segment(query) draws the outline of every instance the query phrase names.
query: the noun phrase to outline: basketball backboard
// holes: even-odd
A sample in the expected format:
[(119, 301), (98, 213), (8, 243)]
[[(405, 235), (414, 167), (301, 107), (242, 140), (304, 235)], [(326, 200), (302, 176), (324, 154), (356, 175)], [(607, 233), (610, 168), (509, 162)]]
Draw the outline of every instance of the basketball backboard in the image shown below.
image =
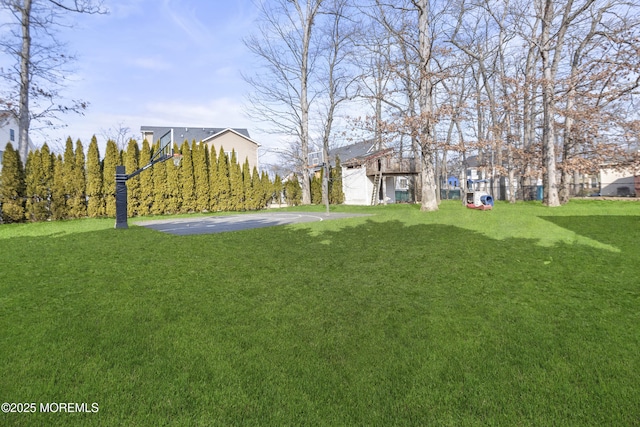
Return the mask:
[(320, 166), (324, 163), (323, 156), (323, 152), (321, 151), (315, 151), (317, 152), (313, 152), (309, 153), (308, 158), (308, 168), (312, 168)]
[(173, 145), (174, 147), (173, 129), (171, 129), (160, 137), (158, 150), (153, 154), (151, 161), (169, 158), (173, 156)]

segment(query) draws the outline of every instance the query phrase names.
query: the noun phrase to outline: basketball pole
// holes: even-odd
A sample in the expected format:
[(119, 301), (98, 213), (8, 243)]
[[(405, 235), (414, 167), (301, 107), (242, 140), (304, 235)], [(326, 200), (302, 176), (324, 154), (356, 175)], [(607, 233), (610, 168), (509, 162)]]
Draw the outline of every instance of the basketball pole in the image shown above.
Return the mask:
[(115, 177), (116, 187), (115, 195), (116, 209), (116, 218), (115, 229), (124, 229), (128, 228), (127, 218), (128, 198), (126, 182), (128, 179), (126, 172), (125, 166), (120, 165), (116, 167), (116, 173)]
[(128, 180), (136, 176), (157, 163), (173, 158), (173, 156), (167, 154), (152, 161), (148, 164), (130, 174), (127, 174), (125, 166), (121, 165), (116, 166), (115, 182), (116, 184), (115, 198), (116, 206), (116, 218), (115, 229), (128, 229), (128, 191), (126, 183)]

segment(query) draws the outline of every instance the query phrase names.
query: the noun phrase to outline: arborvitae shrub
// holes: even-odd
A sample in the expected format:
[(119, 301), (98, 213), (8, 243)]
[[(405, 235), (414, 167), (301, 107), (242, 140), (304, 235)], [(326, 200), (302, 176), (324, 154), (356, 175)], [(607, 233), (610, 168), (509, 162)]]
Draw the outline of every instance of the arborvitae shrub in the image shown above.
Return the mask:
[(103, 192), (103, 175), (97, 138), (93, 136), (88, 149), (87, 158), (87, 195), (88, 199), (87, 210), (87, 215), (90, 217), (100, 217), (105, 215), (105, 208)]
[(77, 139), (75, 151), (73, 155), (73, 165), (70, 169), (71, 173), (70, 177), (67, 178), (69, 187), (68, 197), (69, 217), (74, 218), (81, 218), (86, 217), (87, 213), (86, 196), (86, 164), (83, 146), (81, 141)]
[(344, 195), (342, 183), (342, 170), (339, 157), (336, 155), (335, 162), (335, 167), (330, 168), (330, 178), (329, 182), (330, 188), (330, 204), (340, 204), (344, 203)]
[[(140, 188), (140, 175), (139, 175), (132, 178), (127, 181), (128, 197), (127, 213), (129, 217), (136, 216), (138, 213), (141, 195)], [(136, 171), (139, 167), (139, 158), (140, 152), (138, 144), (136, 140), (131, 139), (128, 144), (126, 152), (124, 154), (124, 162), (126, 173), (130, 174)]]
[(107, 140), (105, 156), (103, 163), (103, 195), (105, 202), (105, 214), (109, 217), (115, 217), (116, 213), (115, 200), (115, 178), (116, 166), (121, 164), (120, 159), (119, 151), (116, 144), (113, 140)]
[(195, 190), (195, 210), (199, 212), (209, 211), (210, 207), (210, 194), (209, 171), (209, 159), (207, 146), (202, 143), (193, 145), (193, 162)]
[(239, 211), (244, 210), (244, 187), (242, 177), (242, 172), (241, 167), (238, 163), (235, 150), (232, 150), (231, 158), (229, 162), (229, 179), (230, 187), (229, 210), (234, 211)]
[[(156, 172), (156, 166), (147, 169), (139, 175), (140, 179), (140, 198), (138, 210), (138, 215), (145, 216), (150, 214), (154, 199), (154, 190), (153, 186), (154, 182), (154, 175)], [(143, 140), (141, 151), (140, 149), (139, 167), (144, 167), (150, 162), (152, 153), (148, 140)]]
[(179, 171), (180, 187), (181, 185), (182, 202), (181, 211), (184, 213), (194, 212), (196, 208), (194, 171), (193, 158), (193, 151), (188, 141), (185, 140), (181, 147), (182, 160), (181, 161)]
[(19, 222), (25, 221), (25, 200), (26, 188), (24, 168), (20, 159), (18, 151), (13, 149), (12, 143), (7, 143), (2, 161), (2, 170), (0, 173), (0, 203), (2, 211), (2, 219), (4, 223)]
[(223, 147), (221, 146), (218, 158), (218, 180), (219, 210), (223, 211), (227, 211), (231, 210), (230, 198), (231, 196), (230, 182), (229, 159), (225, 153)]
[(288, 180), (284, 184), (284, 195), (286, 203), (291, 206), (296, 206), (300, 205), (301, 201), (302, 191), (299, 181), (295, 177)]

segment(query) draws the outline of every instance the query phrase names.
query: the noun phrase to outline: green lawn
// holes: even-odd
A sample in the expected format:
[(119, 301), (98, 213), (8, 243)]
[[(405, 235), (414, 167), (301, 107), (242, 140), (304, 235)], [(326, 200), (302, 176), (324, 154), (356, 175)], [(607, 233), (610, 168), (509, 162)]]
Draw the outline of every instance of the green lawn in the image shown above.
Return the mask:
[[(0, 413), (0, 425), (346, 425), (369, 426), (412, 425), (578, 425), (640, 425), (640, 202), (574, 201), (560, 208), (546, 208), (537, 203), (499, 204), (490, 212), (468, 210), (453, 202), (444, 202), (437, 213), (421, 213), (417, 206), (400, 205), (372, 208), (337, 207), (337, 211), (369, 213), (374, 216), (202, 236), (170, 236), (131, 224), (128, 230), (113, 230), (114, 220), (88, 220), (0, 226), (0, 402), (36, 402), (39, 413)], [(98, 403), (98, 413), (40, 413), (39, 404), (55, 402)]]

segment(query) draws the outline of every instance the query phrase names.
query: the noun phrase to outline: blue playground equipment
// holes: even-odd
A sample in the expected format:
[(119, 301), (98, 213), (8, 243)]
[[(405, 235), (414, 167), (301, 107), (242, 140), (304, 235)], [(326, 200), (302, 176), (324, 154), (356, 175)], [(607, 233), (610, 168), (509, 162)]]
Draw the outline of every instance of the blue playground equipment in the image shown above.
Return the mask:
[(485, 190), (490, 180), (485, 179), (479, 180), (474, 180), (468, 179), (467, 183), (466, 204), (467, 208), (482, 210), (491, 210), (494, 205), (493, 197)]

